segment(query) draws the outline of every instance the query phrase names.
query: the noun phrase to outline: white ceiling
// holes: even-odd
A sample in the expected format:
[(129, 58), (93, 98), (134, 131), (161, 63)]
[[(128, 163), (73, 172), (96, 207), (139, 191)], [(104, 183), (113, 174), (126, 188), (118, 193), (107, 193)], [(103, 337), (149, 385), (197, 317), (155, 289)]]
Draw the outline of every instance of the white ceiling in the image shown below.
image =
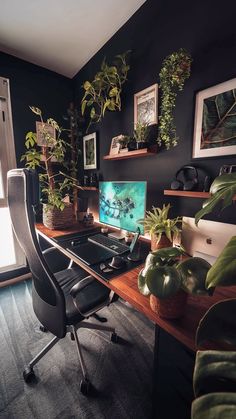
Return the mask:
[(135, 12), (146, 0), (1, 0), (0, 5), (0, 51), (4, 52), (72, 78), (89, 60)]

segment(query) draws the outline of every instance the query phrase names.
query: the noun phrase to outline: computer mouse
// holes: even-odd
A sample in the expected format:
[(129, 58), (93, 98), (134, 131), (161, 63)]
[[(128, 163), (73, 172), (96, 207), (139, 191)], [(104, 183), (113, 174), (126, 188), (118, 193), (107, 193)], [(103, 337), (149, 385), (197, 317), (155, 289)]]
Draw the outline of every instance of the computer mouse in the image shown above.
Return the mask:
[(126, 264), (126, 262), (124, 258), (120, 256), (117, 255), (113, 257), (109, 265), (115, 269), (119, 269), (123, 268)]

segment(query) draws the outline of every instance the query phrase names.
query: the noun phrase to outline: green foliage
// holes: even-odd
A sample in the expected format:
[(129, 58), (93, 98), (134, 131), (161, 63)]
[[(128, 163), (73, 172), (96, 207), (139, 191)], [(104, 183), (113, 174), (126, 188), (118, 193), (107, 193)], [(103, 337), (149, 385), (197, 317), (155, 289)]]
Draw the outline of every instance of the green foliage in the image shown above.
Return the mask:
[(210, 393), (198, 398), (193, 402), (192, 407), (192, 414), (191, 419), (232, 419), (236, 417), (236, 395), (232, 392), (213, 392), (215, 393)]
[(81, 103), (81, 111), (83, 116), (87, 108), (89, 110), (90, 118), (88, 129), (92, 123), (100, 122), (104, 116), (107, 110), (114, 111), (121, 110), (121, 98), (122, 86), (127, 79), (127, 75), (130, 68), (126, 61), (129, 51), (116, 56), (113, 65), (109, 66), (104, 58), (100, 71), (96, 73), (94, 79), (91, 81), (85, 81), (83, 85), (84, 93)]
[(122, 148), (128, 147), (127, 146), (132, 139), (130, 136), (126, 135), (121, 135), (119, 140), (118, 140), (121, 147)]
[(234, 194), (236, 194), (236, 173), (234, 172), (232, 173), (226, 174), (216, 177), (212, 184), (210, 189), (211, 197), (203, 202), (202, 209), (196, 213), (195, 217), (195, 221), (196, 225), (197, 225), (201, 218), (211, 212), (215, 207), (218, 203), (222, 202), (222, 210), (231, 204)]
[(235, 259), (236, 253), (236, 235), (230, 239), (230, 240), (221, 253), (218, 257), (216, 261), (208, 273), (206, 281), (206, 287), (208, 288), (218, 286), (231, 286), (236, 284), (236, 257)]
[(159, 128), (158, 141), (159, 145), (164, 144), (167, 149), (173, 146), (176, 146), (178, 142), (178, 138), (176, 135), (176, 131), (173, 114), (175, 107), (177, 95), (177, 91), (182, 91), (184, 86), (185, 80), (189, 78), (192, 60), (190, 54), (185, 50), (181, 48), (178, 51), (171, 54), (164, 59), (162, 68), (159, 74), (160, 79), (161, 99), (161, 106), (160, 110), (161, 112), (159, 120)]
[[(63, 199), (70, 190), (73, 182), (64, 174), (62, 172), (54, 173), (52, 162), (55, 161), (65, 167), (65, 163), (66, 153), (71, 145), (61, 137), (62, 133), (66, 131), (58, 125), (58, 124), (54, 119), (48, 118), (45, 122), (43, 119), (41, 110), (35, 106), (30, 106), (31, 111), (39, 117), (42, 124), (42, 131), (43, 145), (39, 145), (37, 142), (37, 134), (31, 131), (26, 134), (25, 141), (26, 152), (21, 157), (21, 161), (25, 161), (25, 166), (32, 169), (39, 169), (39, 179), (44, 202), (61, 210), (63, 210), (65, 206)], [(56, 136), (52, 136), (47, 130), (47, 124), (55, 128)]]
[(165, 234), (170, 241), (176, 238), (181, 231), (177, 224), (182, 224), (182, 217), (177, 217), (173, 219), (168, 219), (168, 215), (170, 208), (170, 203), (165, 207), (165, 203), (162, 208), (152, 207), (152, 211), (146, 211), (146, 215), (144, 220), (139, 220), (140, 224), (144, 225), (145, 231), (151, 235), (155, 235), (157, 244), (160, 241), (162, 234)]
[(205, 278), (210, 266), (206, 261), (200, 258), (194, 258), (181, 262), (179, 260), (180, 256), (184, 254), (184, 249), (182, 248), (171, 247), (169, 248), (160, 249), (150, 253), (149, 254), (146, 259), (144, 268), (140, 272), (138, 278), (138, 287), (140, 292), (145, 295), (149, 295), (151, 293), (161, 299), (167, 298), (177, 293), (177, 291), (181, 288), (188, 293), (195, 294), (207, 294), (207, 291), (205, 287)]
[(135, 128), (133, 134), (134, 138), (136, 142), (146, 142), (147, 140), (150, 128), (148, 124), (149, 123), (142, 123), (138, 121), (135, 126)]

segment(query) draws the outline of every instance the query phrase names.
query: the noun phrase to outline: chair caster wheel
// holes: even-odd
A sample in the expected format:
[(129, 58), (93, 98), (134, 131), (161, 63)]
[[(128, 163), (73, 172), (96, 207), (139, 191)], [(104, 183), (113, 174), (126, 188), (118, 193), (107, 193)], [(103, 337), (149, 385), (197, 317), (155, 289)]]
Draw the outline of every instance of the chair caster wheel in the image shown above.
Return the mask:
[(91, 384), (87, 379), (83, 379), (82, 381), (81, 379), (80, 386), (80, 390), (83, 395), (88, 396), (91, 390)]
[(40, 324), (39, 329), (40, 331), (45, 333), (46, 331), (47, 333), (47, 330), (45, 326), (41, 325)]
[(110, 339), (113, 343), (118, 343), (119, 337), (115, 332), (112, 332)]
[(71, 331), (70, 336), (71, 340), (74, 341), (75, 341), (75, 338), (73, 333)]
[(28, 366), (27, 366), (23, 372), (23, 377), (25, 382), (28, 383), (29, 383), (35, 380), (35, 374), (32, 367)]

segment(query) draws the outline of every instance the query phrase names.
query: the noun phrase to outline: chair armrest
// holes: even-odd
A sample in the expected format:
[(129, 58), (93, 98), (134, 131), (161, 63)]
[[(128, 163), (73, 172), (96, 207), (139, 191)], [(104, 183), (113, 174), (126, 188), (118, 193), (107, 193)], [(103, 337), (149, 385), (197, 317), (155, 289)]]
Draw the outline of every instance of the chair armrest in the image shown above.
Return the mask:
[(45, 259), (50, 269), (53, 273), (61, 271), (68, 268), (70, 264), (70, 259), (57, 249), (54, 247), (50, 247), (42, 252)]
[(70, 293), (70, 294), (74, 301), (74, 298), (75, 300), (77, 294), (88, 285), (94, 281), (94, 278), (90, 275), (81, 280), (71, 288)]

